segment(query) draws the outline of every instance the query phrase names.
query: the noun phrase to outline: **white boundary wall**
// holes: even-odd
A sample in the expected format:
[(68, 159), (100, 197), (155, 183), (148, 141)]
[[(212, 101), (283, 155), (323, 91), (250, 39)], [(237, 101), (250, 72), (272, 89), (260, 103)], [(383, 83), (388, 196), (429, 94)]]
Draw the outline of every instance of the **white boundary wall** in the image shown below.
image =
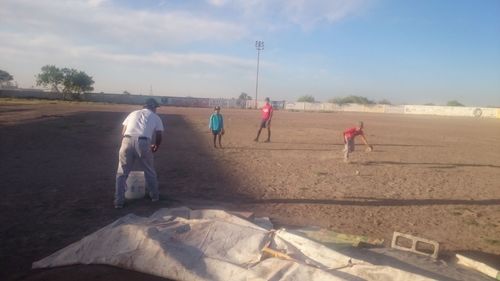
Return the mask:
[(475, 117), (496, 118), (500, 118), (500, 109), (496, 108), (472, 107), (465, 107), (443, 106), (434, 106), (412, 105), (404, 105), (404, 113), (407, 114), (435, 115), (446, 116), (462, 116)]
[(470, 107), (437, 106), (411, 105), (403, 105), (399, 106), (389, 105), (382, 105), (378, 104), (372, 105), (350, 104), (342, 105), (343, 106), (331, 103), (318, 103), (296, 102), (287, 102), (284, 108), (288, 110), (309, 111), (332, 111), (355, 112), (389, 113), (398, 114), (412, 114), (429, 115), (452, 116), (457, 116), (489, 118), (500, 118), (500, 108)]
[(332, 103), (318, 103), (296, 102), (286, 102), (285, 109), (289, 110), (312, 111), (333, 111), (356, 112), (363, 112), (386, 113), (395, 113), (404, 114), (404, 106), (380, 105), (381, 104), (369, 105), (351, 104), (339, 105)]

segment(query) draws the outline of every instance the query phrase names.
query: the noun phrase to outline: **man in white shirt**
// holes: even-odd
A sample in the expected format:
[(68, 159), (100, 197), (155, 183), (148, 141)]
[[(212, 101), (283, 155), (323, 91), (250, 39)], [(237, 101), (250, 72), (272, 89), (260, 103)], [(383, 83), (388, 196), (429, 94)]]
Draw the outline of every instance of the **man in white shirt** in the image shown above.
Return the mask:
[(115, 208), (122, 208), (124, 204), (125, 198), (126, 181), (136, 159), (141, 163), (144, 170), (147, 191), (148, 191), (152, 201), (155, 202), (159, 200), (159, 194), (157, 176), (154, 166), (154, 160), (153, 153), (157, 151), (162, 141), (163, 124), (160, 118), (156, 113), (156, 108), (160, 106), (155, 99), (149, 98), (146, 102), (143, 109), (134, 111), (128, 115), (122, 124), (123, 128), (122, 133), (123, 137), (119, 154), (119, 160), (116, 178), (115, 195), (114, 204)]

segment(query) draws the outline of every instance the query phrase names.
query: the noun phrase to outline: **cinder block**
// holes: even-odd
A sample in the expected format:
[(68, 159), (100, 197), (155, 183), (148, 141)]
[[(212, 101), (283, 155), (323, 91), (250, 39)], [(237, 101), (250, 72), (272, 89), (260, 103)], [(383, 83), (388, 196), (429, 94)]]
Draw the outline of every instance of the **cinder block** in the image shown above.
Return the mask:
[[(393, 248), (405, 251), (408, 251), (423, 255), (429, 256), (435, 259), (437, 259), (439, 250), (439, 243), (435, 241), (423, 238), (417, 237), (412, 235), (400, 233), (398, 232), (394, 232), (392, 241), (391, 246)], [(421, 251), (417, 249), (417, 244), (419, 243), (429, 245), (433, 247), (433, 253), (431, 254)], [(407, 247), (401, 246), (397, 244), (399, 238), (402, 238), (400, 237), (405, 238), (411, 240), (411, 247)]]

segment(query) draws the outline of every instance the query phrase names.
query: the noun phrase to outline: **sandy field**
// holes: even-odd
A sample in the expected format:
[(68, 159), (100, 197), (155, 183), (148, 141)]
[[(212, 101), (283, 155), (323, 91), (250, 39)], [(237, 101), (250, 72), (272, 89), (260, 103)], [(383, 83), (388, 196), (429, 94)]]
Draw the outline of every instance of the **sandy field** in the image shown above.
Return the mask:
[[(441, 257), (445, 258), (455, 251), (480, 252), (500, 262), (500, 119), (485, 119), (357, 113), (313, 113), (276, 111), (272, 123), (272, 143), (253, 142), (259, 125), (260, 113), (255, 110), (238, 110), (222, 109), (226, 127), (222, 149), (213, 149), (207, 124), (212, 109), (161, 107), (158, 111), (166, 126), (163, 143), (154, 158), (164, 199), (157, 203), (141, 200), (129, 202), (124, 209), (113, 209), (114, 183), (120, 142), (121, 123), (128, 113), (139, 106), (37, 101), (0, 100), (0, 168), (1, 174), (0, 215), (0, 280), (43, 280), (58, 279), (45, 272), (30, 271), (30, 264), (74, 242), (131, 212), (146, 216), (163, 207), (188, 206), (193, 208), (212, 207), (254, 212), (258, 216), (268, 216), (277, 226), (296, 226), (315, 225), (343, 233), (383, 238), (389, 246), (394, 230), (438, 241), (441, 247)], [(102, 266), (55, 269), (59, 275), (74, 280), (163, 280), (158, 278)], [(367, 139), (376, 149), (367, 154), (360, 143), (349, 164), (342, 162), (342, 130), (354, 125), (359, 120), (364, 120)]]

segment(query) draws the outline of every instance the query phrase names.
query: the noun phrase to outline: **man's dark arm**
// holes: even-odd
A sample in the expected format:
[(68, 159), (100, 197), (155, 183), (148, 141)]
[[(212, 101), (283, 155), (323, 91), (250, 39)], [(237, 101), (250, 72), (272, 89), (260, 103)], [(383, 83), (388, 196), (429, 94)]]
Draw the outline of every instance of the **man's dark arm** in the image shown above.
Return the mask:
[(156, 143), (152, 144), (152, 151), (155, 152), (157, 151), (162, 141), (162, 131), (156, 131), (155, 136), (155, 142)]

